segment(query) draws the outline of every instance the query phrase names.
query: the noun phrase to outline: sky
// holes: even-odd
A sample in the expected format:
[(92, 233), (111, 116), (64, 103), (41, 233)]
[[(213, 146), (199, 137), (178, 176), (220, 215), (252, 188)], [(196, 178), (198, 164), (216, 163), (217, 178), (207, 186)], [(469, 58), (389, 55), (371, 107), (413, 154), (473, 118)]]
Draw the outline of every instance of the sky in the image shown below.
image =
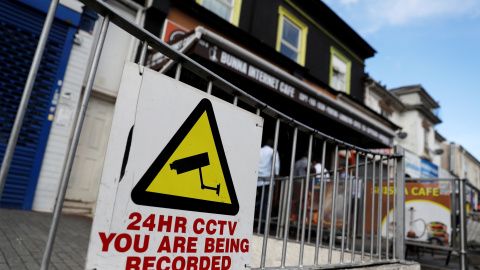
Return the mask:
[(480, 64), (480, 0), (323, 0), (327, 5), (377, 51), (374, 57), (367, 59), (365, 71), (375, 80), (390, 89), (410, 85), (421, 85), (440, 106), (440, 118), (443, 122), (434, 127), (447, 140), (461, 145), (480, 161), (480, 109)]

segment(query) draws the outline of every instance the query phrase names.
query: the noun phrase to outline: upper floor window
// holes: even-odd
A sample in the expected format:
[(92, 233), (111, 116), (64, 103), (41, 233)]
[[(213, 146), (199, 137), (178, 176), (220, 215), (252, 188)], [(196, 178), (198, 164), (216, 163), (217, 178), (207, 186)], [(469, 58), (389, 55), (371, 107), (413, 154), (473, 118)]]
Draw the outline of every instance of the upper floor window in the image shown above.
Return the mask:
[(217, 15), (222, 18), (236, 26), (238, 26), (240, 14), (241, 4), (241, 0), (196, 0), (196, 2)]
[(277, 39), (276, 50), (299, 64), (303, 66), (305, 64), (306, 44), (306, 39), (308, 31), (308, 27), (294, 16), (288, 11), (284, 8), (280, 6), (279, 9), (279, 18), (277, 35)]
[(351, 61), (342, 54), (338, 50), (331, 46), (331, 52), (330, 75), (330, 86), (336, 90), (344, 92), (350, 95), (350, 79), (351, 65)]

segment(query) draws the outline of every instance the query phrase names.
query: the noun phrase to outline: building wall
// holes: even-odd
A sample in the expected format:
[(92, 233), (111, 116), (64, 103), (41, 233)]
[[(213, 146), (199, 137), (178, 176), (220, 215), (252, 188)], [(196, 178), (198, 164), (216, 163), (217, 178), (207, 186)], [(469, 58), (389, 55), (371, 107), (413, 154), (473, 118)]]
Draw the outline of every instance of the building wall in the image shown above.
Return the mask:
[(49, 212), (53, 211), (68, 149), (70, 137), (73, 130), (75, 118), (75, 113), (77, 112), (81, 95), (86, 68), (90, 53), (93, 40), (93, 36), (85, 31), (79, 30), (78, 37), (82, 39), (82, 44), (74, 44), (71, 53), (67, 67), (56, 112), (47, 144), (34, 199), (32, 209), (36, 211), (44, 211)]
[[(277, 40), (277, 35), (279, 15), (278, 10), (280, 5), (286, 9), (308, 27), (305, 66), (308, 70), (310, 75), (327, 85), (329, 84), (330, 74), (331, 49), (332, 47), (341, 52), (342, 55), (350, 60), (351, 64), (350, 95), (362, 103), (364, 98), (363, 80), (365, 75), (364, 70), (364, 63), (359, 61), (351, 54), (345, 50), (342, 45), (335, 41), (321, 30), (307, 18), (302, 14), (298, 12), (287, 3), (283, 1), (275, 0), (273, 1), (254, 1), (253, 7), (249, 5), (242, 9), (240, 24), (241, 28), (269, 46), (275, 48)], [(249, 18), (242, 21), (242, 16), (246, 16)]]

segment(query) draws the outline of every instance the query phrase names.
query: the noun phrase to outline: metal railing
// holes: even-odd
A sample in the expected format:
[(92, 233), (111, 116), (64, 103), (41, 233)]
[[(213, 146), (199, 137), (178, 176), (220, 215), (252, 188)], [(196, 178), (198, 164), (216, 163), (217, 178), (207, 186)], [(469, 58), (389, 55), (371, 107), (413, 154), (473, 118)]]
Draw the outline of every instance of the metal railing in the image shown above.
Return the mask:
[[(126, 18), (102, 1), (94, 0), (79, 0), (104, 18), (92, 62), (90, 66), (86, 85), (63, 175), (41, 269), (48, 269), (51, 253), (77, 146), (96, 72), (109, 24), (113, 23), (142, 42), (139, 66), (143, 66), (148, 45), (177, 64), (174, 78), (178, 80), (183, 69), (187, 69), (208, 82), (207, 92), (211, 94), (213, 86), (233, 97), (232, 104), (237, 105), (240, 101), (246, 106), (250, 106), (259, 115), (275, 119), (274, 153), (277, 149), (281, 123), (293, 131), (293, 139), (291, 143), (291, 153), (290, 172), (288, 177), (274, 179), (273, 172), (269, 180), (270, 187), (277, 181), (280, 191), (280, 204), (276, 225), (272, 219), (273, 196), (274, 188), (269, 189), (266, 209), (265, 230), (259, 268), (263, 269), (267, 267), (267, 248), (270, 241), (281, 239), (282, 245), (281, 263), (269, 267), (282, 268), (287, 266), (287, 247), (294, 242), (300, 243), (298, 263), (289, 265), (298, 268), (310, 266), (320, 268), (335, 268), (351, 265), (362, 266), (383, 263), (396, 262), (404, 258), (404, 226), (402, 221), (404, 216), (404, 194), (396, 190), (404, 190), (403, 153), (402, 149), (396, 149), (395, 154), (378, 153), (349, 144), (318, 131), (296, 120), (255, 98), (168, 45), (155, 36)], [(346, 161), (344, 165), (335, 158), (330, 182), (326, 181), (324, 174), (314, 180), (319, 183), (318, 193), (310, 181), (314, 174), (298, 178), (293, 175), (297, 145), (297, 139), (300, 132), (308, 137), (308, 163), (307, 172), (310, 172), (313, 144), (317, 141), (322, 142), (323, 146), (321, 163), (325, 165), (325, 152), (327, 147), (333, 147), (336, 158), (341, 150), (346, 152)], [(41, 37), (47, 37), (52, 20), (51, 19), (58, 5), (58, 0), (52, 2)], [(13, 129), (5, 156), (12, 156), (19, 130)], [(393, 215), (387, 215), (387, 228), (386, 237), (382, 237), (382, 211), (389, 211), (393, 208)], [(28, 104), (29, 93), (36, 77), (32, 75), (28, 78), (24, 93), (24, 98)], [(305, 248), (314, 245), (314, 259), (310, 263), (304, 260)], [(9, 164), (4, 162), (1, 169), (0, 188), (4, 186)], [(328, 248), (328, 262), (319, 262), (319, 250), (324, 247)], [(27, 107), (21, 105), (15, 121), (21, 124)], [(43, 51), (42, 41), (35, 55), (35, 59), (40, 59)], [(298, 199), (297, 206), (298, 210), (292, 211), (292, 198)], [(355, 164), (348, 164), (349, 154), (355, 156)], [(39, 65), (31, 66), (30, 74), (36, 74)], [(313, 205), (317, 203), (317, 219), (314, 223), (315, 211)], [(386, 185), (388, 196), (383, 196), (383, 185)], [(296, 232), (292, 238), (290, 234), (292, 227)], [(390, 196), (391, 186), (395, 192)], [(375, 193), (375, 187), (382, 192)], [(324, 244), (323, 234), (328, 242)], [(275, 164), (275, 154), (271, 164)], [(367, 198), (368, 190), (372, 195)], [(368, 208), (367, 203), (371, 198), (371, 202)], [(295, 211), (297, 216), (292, 220)], [(330, 215), (330, 223), (326, 220)], [(334, 255), (340, 259), (334, 259)]]
[[(433, 231), (431, 235), (427, 235), (427, 239), (423, 241), (408, 240), (408, 234), (405, 242), (407, 251), (416, 248), (416, 255), (419, 256), (419, 249), (437, 250), (440, 251), (447, 252), (447, 257), (446, 264), (448, 264), (452, 255), (452, 254), (460, 257), (459, 265), (460, 269), (468, 269), (467, 254), (467, 218), (468, 214), (466, 210), (467, 200), (466, 201), (467, 187), (474, 188), (466, 179), (451, 178), (449, 179), (430, 178), (432, 179), (420, 178), (416, 179), (409, 178), (405, 179), (407, 183), (419, 183), (427, 185), (444, 183), (448, 185), (448, 188), (444, 188), (450, 200), (450, 206), (449, 204), (451, 230), (447, 232), (447, 228), (441, 229), (441, 232), (436, 232), (438, 234), (442, 233), (444, 235), (436, 235)], [(428, 227), (427, 223), (424, 227)], [(431, 209), (430, 209), (430, 211), (436, 211)]]
[[(339, 144), (332, 143), (337, 157), (341, 147), (345, 149), (346, 157), (343, 165), (335, 158), (334, 170), (328, 173), (330, 179), (326, 179), (327, 173), (312, 174), (300, 176), (293, 176), (295, 161), (293, 154), (290, 163), (290, 176), (274, 178), (268, 190), (267, 215), (263, 215), (264, 193), (262, 187), (259, 210), (255, 215), (256, 225), (255, 232), (264, 238), (259, 265), (252, 264), (252, 267), (265, 268), (325, 267), (334, 268), (349, 265), (365, 265), (382, 263), (403, 259), (404, 211), (404, 193), (396, 190), (404, 190), (403, 175), (403, 160), (397, 156), (375, 154), (354, 150)], [(280, 265), (268, 260), (267, 256), (279, 251), (279, 244), (282, 244)], [(287, 245), (294, 245), (293, 252), (298, 252), (298, 260), (287, 260)], [(321, 164), (325, 164), (325, 150), (330, 142), (323, 140)], [(307, 160), (311, 161), (313, 134), (309, 141), (308, 155)], [(292, 145), (292, 153), (296, 151), (297, 134), (295, 129)], [(267, 253), (267, 245), (270, 240), (277, 244)], [(354, 157), (355, 163), (349, 165), (349, 154)], [(391, 213), (383, 220), (384, 212)], [(309, 254), (305, 257), (305, 249), (309, 249)], [(278, 209), (272, 214), (272, 208)], [(254, 254), (253, 262), (257, 261)], [(271, 194), (277, 194), (276, 199)], [(310, 164), (306, 171), (310, 171)], [(320, 258), (322, 253), (325, 258)]]

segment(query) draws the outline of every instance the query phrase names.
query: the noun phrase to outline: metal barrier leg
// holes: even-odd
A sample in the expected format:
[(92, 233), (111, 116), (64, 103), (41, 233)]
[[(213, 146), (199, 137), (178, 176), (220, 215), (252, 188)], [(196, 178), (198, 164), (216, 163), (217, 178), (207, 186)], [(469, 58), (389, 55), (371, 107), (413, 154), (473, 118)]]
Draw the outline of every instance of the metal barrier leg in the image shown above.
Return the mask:
[(274, 182), (273, 182), (275, 171), (275, 162), (277, 157), (278, 142), (280, 123), (280, 119), (277, 119), (276, 123), (274, 139), (274, 145), (272, 158), (272, 162), (270, 178), (270, 186), (268, 194), (267, 209), (264, 235), (262, 251), (261, 260), (261, 268), (264, 269), (265, 267), (265, 263), (267, 247), (269, 233), (270, 225), (270, 221), (272, 205), (273, 191), (273, 186)]
[(318, 265), (318, 258), (319, 246), (321, 242), (321, 237), (323, 237), (323, 211), (325, 196), (324, 197), (325, 183), (325, 173), (324, 173), (326, 146), (326, 141), (324, 141), (322, 151), (322, 158), (321, 177), (321, 181), (319, 195), (318, 213), (317, 222), (317, 231), (315, 248), (314, 263), (316, 265)]
[(282, 252), (281, 263), (281, 268), (285, 268), (285, 264), (287, 247), (287, 243), (289, 231), (290, 214), (292, 197), (293, 185), (293, 173), (294, 169), (295, 157), (294, 153), (296, 152), (297, 138), (298, 129), (296, 126), (294, 129), (293, 137), (292, 150), (292, 154), (290, 168), (290, 173), (288, 181), (287, 202), (286, 206), (285, 221), (285, 227), (284, 232)]
[(48, 38), (49, 33), (54, 19), (59, 0), (52, 0), (46, 17), (35, 53), (22, 95), (22, 97), (17, 112), (12, 128), (2, 162), (0, 170), (0, 199), (1, 199), (14, 153), (21, 130), (34, 84)]
[(365, 244), (366, 236), (365, 238), (366, 230), (366, 207), (367, 187), (367, 179), (368, 173), (367, 175), (368, 169), (368, 157), (369, 156), (365, 155), (365, 160), (364, 164), (365, 168), (364, 167), (363, 192), (363, 204), (362, 223), (363, 223), (362, 228), (362, 238), (361, 257), (361, 261), (364, 262), (365, 252)]
[(382, 247), (382, 226), (381, 228), (382, 220), (382, 215), (383, 187), (383, 156), (380, 156), (379, 167), (380, 170), (379, 175), (379, 186), (378, 201), (377, 232), (377, 253), (379, 260), (381, 260), (382, 250), (381, 245)]
[(466, 179), (460, 179), (459, 182), (459, 189), (460, 195), (459, 193), (460, 201), (459, 209), (460, 211), (460, 269), (464, 270), (468, 269), (467, 254), (467, 249), (466, 244), (467, 240), (467, 236), (466, 229), (467, 231), (466, 222)]
[(375, 206), (375, 173), (376, 173), (375, 169), (376, 159), (376, 155), (373, 155), (373, 168), (372, 173), (373, 171), (372, 180), (372, 197), (371, 202), (372, 200), (371, 211), (371, 231), (370, 236), (371, 234), (370, 253), (370, 261), (373, 261), (374, 247), (374, 237), (375, 235), (374, 230), (374, 226)]
[(331, 216), (330, 237), (329, 242), (328, 263), (329, 264), (331, 264), (332, 260), (332, 250), (334, 245), (335, 237), (336, 217), (335, 219), (336, 214), (336, 212), (335, 214), (337, 192), (338, 180), (337, 169), (338, 171), (338, 145), (336, 145), (335, 148), (335, 154), (334, 169), (333, 190), (333, 194), (332, 203)]
[[(308, 191), (310, 175), (311, 163), (312, 149), (313, 139), (313, 135), (312, 133), (309, 137), (308, 157), (307, 158), (307, 169), (306, 173), (304, 201), (303, 210), (303, 222), (301, 234), (300, 252), (299, 257), (299, 266), (302, 267), (303, 265), (304, 246), (305, 242), (306, 217), (307, 208), (308, 200)], [(310, 219), (310, 223), (312, 222)]]
[(101, 53), (107, 32), (109, 23), (109, 16), (107, 15), (104, 19), (101, 29), (100, 36), (96, 47), (94, 56), (88, 77), (85, 91), (83, 96), (82, 103), (71, 144), (68, 154), (66, 165), (63, 175), (59, 192), (54, 212), (53, 218), (45, 251), (43, 257), (41, 268), (43, 270), (49, 269), (48, 268), (55, 238), (57, 228), (68, 184), (69, 179), (75, 156), (76, 149), (78, 144), (86, 112), (90, 95), (92, 88)]
[(359, 154), (357, 151), (356, 155), (356, 159), (355, 166), (356, 166), (355, 171), (355, 185), (354, 206), (354, 220), (352, 236), (352, 244), (351, 251), (352, 253), (351, 262), (354, 262), (355, 258), (355, 245), (356, 239), (357, 225), (357, 221), (358, 201), (358, 193), (359, 193), (361, 189), (359, 187), (359, 178), (358, 180), (359, 174)]
[(405, 181), (403, 181), (405, 173), (404, 172), (405, 167), (404, 162), (404, 155), (405, 153), (403, 148), (396, 146), (395, 149), (395, 154), (403, 155), (400, 157), (396, 157), (396, 168), (394, 174), (395, 180), (394, 178), (396, 192), (395, 204), (397, 207), (395, 213), (396, 226), (395, 233), (395, 255), (397, 259), (401, 260), (405, 259), (405, 246), (404, 242), (405, 234), (405, 226), (404, 222), (405, 216)]
[(346, 210), (347, 212), (347, 200), (348, 194), (347, 190), (348, 182), (349, 174), (348, 176), (349, 158), (349, 149), (346, 149), (346, 163), (345, 167), (346, 171), (345, 170), (344, 185), (343, 212), (342, 221), (341, 250), (340, 263), (343, 263), (344, 259), (344, 250), (345, 238), (345, 234), (347, 215)]

